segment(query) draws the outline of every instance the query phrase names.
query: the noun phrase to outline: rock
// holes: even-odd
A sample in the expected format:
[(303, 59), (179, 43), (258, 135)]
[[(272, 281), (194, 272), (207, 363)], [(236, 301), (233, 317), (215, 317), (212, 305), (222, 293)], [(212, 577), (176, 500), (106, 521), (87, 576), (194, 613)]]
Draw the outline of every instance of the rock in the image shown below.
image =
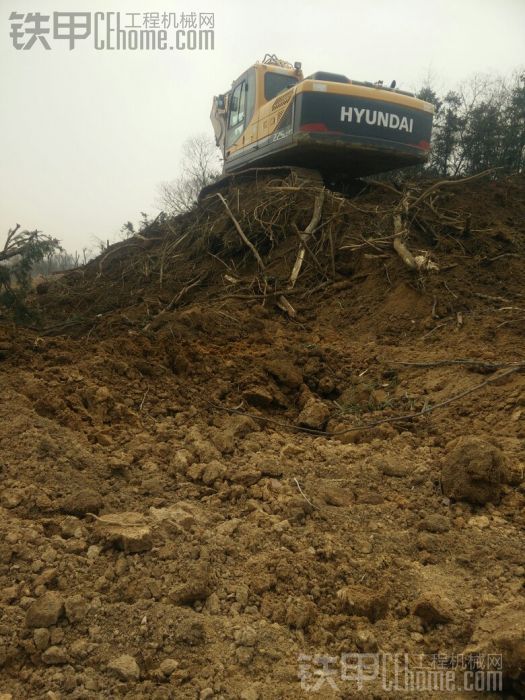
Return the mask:
[(515, 461), (507, 461), (507, 466), (505, 476), (505, 480), (509, 485), (514, 486), (518, 486), (523, 483), (525, 472), (525, 465), (523, 462)]
[(50, 646), (43, 652), (41, 658), (43, 663), (47, 665), (59, 665), (68, 663), (68, 656), (66, 651), (63, 647), (55, 646)]
[(206, 465), (201, 463), (192, 463), (188, 468), (185, 473), (186, 477), (193, 481), (197, 481), (201, 480)]
[(339, 507), (348, 507), (353, 500), (353, 493), (348, 491), (348, 489), (344, 489), (338, 486), (321, 484), (317, 490), (317, 495), (328, 505)]
[(186, 615), (182, 616), (176, 620), (176, 625), (173, 632), (173, 638), (175, 642), (180, 644), (186, 648), (189, 646), (198, 646), (205, 643), (206, 635), (203, 623), (201, 617), (195, 612), (188, 610)]
[(64, 602), (62, 597), (57, 591), (48, 591), (43, 595), (31, 604), (26, 613), (26, 626), (33, 628), (46, 628), (56, 624), (63, 613), (64, 609)]
[(205, 601), (212, 592), (210, 580), (210, 573), (207, 563), (199, 562), (192, 567), (188, 567), (187, 573), (188, 579), (185, 583), (181, 583), (175, 586), (169, 593), (169, 597), (172, 602), (177, 605), (185, 605), (192, 604), (197, 601)]
[(73, 641), (70, 647), (70, 652), (73, 657), (79, 659), (83, 659), (89, 655), (91, 646), (88, 640), (84, 639), (80, 639)]
[(421, 520), (418, 526), (419, 530), (424, 530), (433, 533), (442, 533), (446, 532), (450, 530), (450, 523), (448, 519), (444, 516), (437, 513), (433, 513)]
[(140, 670), (136, 660), (132, 655), (124, 654), (110, 661), (107, 667), (111, 673), (121, 680), (126, 681), (138, 681), (140, 677)]
[(447, 444), (447, 454), (442, 464), (441, 481), (444, 494), (448, 497), (457, 500), (462, 500), (476, 504), (484, 504), (488, 502), (499, 502), (501, 495), (501, 488), (504, 481), (506, 466), (506, 460), (501, 450), (490, 443), (477, 437), (461, 437)]
[(351, 615), (366, 617), (373, 622), (385, 616), (388, 609), (389, 601), (389, 593), (387, 589), (377, 590), (370, 589), (360, 585), (356, 584), (344, 587), (337, 592), (337, 596), (343, 609)]
[(376, 638), (372, 630), (368, 629), (357, 629), (355, 636), (355, 643), (360, 653), (377, 653), (379, 646)]
[(92, 560), (96, 559), (99, 555), (101, 550), (99, 546), (95, 545), (90, 545), (87, 550), (86, 555), (87, 560)]
[(36, 628), (33, 633), (33, 640), (37, 649), (40, 651), (44, 651), (49, 645), (50, 639), (50, 634), (48, 628)]
[(464, 651), (464, 655), (487, 654), (502, 655), (502, 669), (504, 685), (509, 686), (515, 686), (518, 692), (523, 691), (525, 682), (525, 602), (521, 599), (515, 599), (509, 602), (493, 608), (479, 622), (473, 633), (468, 646)]
[(135, 512), (123, 512), (105, 515), (97, 519), (95, 526), (95, 531), (98, 536), (128, 553), (136, 553), (150, 550), (153, 545), (152, 534), (151, 529), (143, 515)]
[(258, 482), (262, 477), (262, 472), (254, 467), (247, 467), (232, 472), (229, 476), (229, 479), (233, 482), (241, 485), (247, 487), (252, 485)]
[(235, 438), (234, 433), (230, 431), (215, 429), (211, 434), (211, 438), (215, 447), (221, 454), (225, 455), (229, 454), (233, 452), (235, 448)]
[(408, 475), (411, 471), (410, 465), (406, 459), (401, 456), (391, 455), (385, 455), (377, 462), (377, 466), (384, 475), (395, 477), (403, 477)]
[(444, 543), (443, 538), (437, 536), (437, 534), (423, 531), (419, 532), (416, 538), (416, 545), (419, 550), (423, 550), (429, 552), (439, 552), (443, 550), (446, 545)]
[(235, 415), (227, 417), (225, 421), (224, 426), (224, 430), (232, 434), (236, 438), (243, 438), (250, 433), (255, 432), (260, 430), (258, 424), (251, 418), (247, 416), (240, 416)]
[(260, 696), (259, 692), (257, 688), (252, 686), (241, 691), (240, 696), (240, 700), (259, 700)]
[(281, 384), (289, 388), (299, 388), (303, 382), (303, 376), (300, 370), (293, 364), (289, 361), (284, 359), (273, 359), (275, 360), (270, 360), (265, 363), (266, 370)]
[(221, 457), (221, 452), (214, 446), (212, 442), (201, 437), (193, 440), (192, 445), (193, 452), (199, 462), (208, 463), (213, 459), (219, 460)]
[(55, 568), (46, 568), (42, 573), (37, 576), (33, 583), (34, 588), (41, 586), (46, 586), (55, 582), (59, 571)]
[(234, 638), (236, 645), (240, 646), (253, 647), (256, 645), (258, 637), (256, 631), (253, 627), (247, 626), (242, 628), (241, 628), (234, 631)]
[(70, 494), (63, 499), (60, 505), (61, 511), (70, 515), (83, 516), (88, 513), (93, 513), (98, 514), (103, 506), (102, 498), (98, 492), (90, 488), (86, 488)]
[(413, 614), (421, 618), (426, 625), (433, 626), (442, 623), (446, 623), (452, 621), (454, 617), (452, 605), (449, 600), (437, 593), (425, 593), (416, 600), (413, 607)]
[(206, 467), (203, 472), (201, 478), (205, 485), (209, 485), (213, 484), (217, 480), (223, 479), (226, 473), (226, 467), (222, 463), (217, 460), (212, 460)]
[(61, 644), (64, 640), (65, 634), (63, 626), (55, 626), (50, 629), (50, 639), (51, 645), (57, 645)]
[(17, 507), (22, 502), (23, 498), (23, 494), (18, 491), (14, 490), (4, 490), (0, 496), (0, 501), (1, 505), (5, 508), (11, 509)]
[(330, 411), (326, 404), (314, 398), (310, 398), (306, 403), (297, 420), (298, 425), (312, 429), (319, 430), (323, 429), (330, 416)]
[(243, 398), (251, 405), (257, 407), (266, 408), (271, 406), (274, 400), (273, 394), (265, 387), (254, 387), (243, 391)]
[(232, 518), (221, 523), (216, 526), (216, 533), (222, 536), (231, 537), (237, 530), (242, 522), (240, 518)]
[(471, 517), (468, 521), (468, 525), (471, 527), (476, 527), (480, 529), (484, 529), (490, 526), (490, 521), (488, 517), (484, 515), (476, 516)]
[(205, 607), (208, 612), (212, 615), (216, 615), (220, 614), (221, 609), (220, 600), (218, 594), (214, 592), (207, 599)]
[(159, 666), (160, 670), (164, 676), (168, 677), (178, 669), (179, 663), (175, 659), (169, 658), (162, 661)]
[(285, 621), (288, 626), (297, 629), (305, 629), (314, 622), (317, 616), (317, 607), (312, 601), (305, 598), (299, 598), (295, 599), (292, 599), (287, 605)]
[(321, 377), (318, 383), (317, 390), (318, 393), (323, 396), (328, 396), (334, 392), (336, 388), (336, 384), (334, 378), (328, 375), (324, 375), (326, 376)]
[(171, 457), (171, 465), (173, 469), (176, 473), (185, 473), (187, 468), (189, 467), (193, 460), (193, 457), (189, 450), (183, 449), (178, 449)]
[(174, 525), (182, 531), (190, 532), (196, 527), (206, 525), (207, 519), (203, 510), (197, 504), (187, 501), (178, 501), (177, 503), (163, 508), (150, 507), (150, 512), (154, 519), (160, 522), (167, 521), (170, 525)]
[(212, 688), (208, 687), (201, 690), (199, 696), (199, 700), (209, 700), (214, 697), (214, 692)]
[(10, 586), (3, 588), (0, 592), (0, 602), (4, 604), (11, 604), (15, 602), (19, 596), (19, 586)]
[(79, 622), (84, 619), (88, 609), (88, 605), (84, 598), (79, 594), (66, 598), (65, 603), (65, 609), (66, 615), (70, 623)]

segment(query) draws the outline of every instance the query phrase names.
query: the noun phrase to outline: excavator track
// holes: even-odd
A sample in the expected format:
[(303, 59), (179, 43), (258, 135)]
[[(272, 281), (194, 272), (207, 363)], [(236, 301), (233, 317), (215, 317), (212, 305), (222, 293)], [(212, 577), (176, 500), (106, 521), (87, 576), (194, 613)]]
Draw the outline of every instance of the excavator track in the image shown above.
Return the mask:
[(288, 178), (291, 184), (299, 186), (323, 186), (324, 182), (320, 172), (313, 169), (300, 168), (291, 166), (279, 166), (275, 167), (258, 167), (250, 168), (231, 173), (226, 173), (217, 180), (201, 190), (198, 197), (198, 201), (201, 202), (205, 199), (218, 193), (227, 190), (231, 187), (253, 182), (262, 182), (266, 183), (275, 178), (283, 179)]
[(256, 167), (225, 174), (216, 181), (205, 187), (200, 191), (198, 198), (199, 203), (220, 192), (224, 192), (233, 187), (253, 182), (267, 183), (273, 179), (286, 180), (290, 186), (306, 187), (325, 187), (331, 190), (347, 195), (355, 194), (363, 189), (367, 185), (364, 181), (353, 178), (346, 178), (343, 174), (323, 173), (319, 170), (292, 166), (276, 166), (274, 167)]

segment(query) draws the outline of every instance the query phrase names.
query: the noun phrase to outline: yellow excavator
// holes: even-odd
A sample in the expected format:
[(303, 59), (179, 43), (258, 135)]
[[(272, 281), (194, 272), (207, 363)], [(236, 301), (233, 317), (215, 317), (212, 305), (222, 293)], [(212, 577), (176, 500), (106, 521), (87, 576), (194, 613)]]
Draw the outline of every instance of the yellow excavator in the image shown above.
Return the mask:
[(315, 178), (322, 177), (325, 184), (337, 185), (356, 178), (423, 163), (428, 159), (434, 107), (411, 93), (396, 88), (395, 81), (390, 85), (352, 80), (343, 75), (325, 72), (316, 72), (304, 78), (299, 62), (293, 65), (267, 53), (262, 62), (256, 62), (234, 81), (229, 91), (214, 97), (211, 116), (217, 146), (222, 150), (224, 165), (224, 178), (203, 190), (201, 198), (233, 179), (233, 174), (249, 176), (264, 169), (306, 170)]

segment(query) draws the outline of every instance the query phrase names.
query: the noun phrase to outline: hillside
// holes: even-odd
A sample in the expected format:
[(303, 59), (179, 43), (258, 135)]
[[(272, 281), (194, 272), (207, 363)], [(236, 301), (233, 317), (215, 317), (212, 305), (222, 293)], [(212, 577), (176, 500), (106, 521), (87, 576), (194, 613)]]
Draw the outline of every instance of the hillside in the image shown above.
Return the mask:
[[(525, 691), (524, 517), (525, 365), (525, 177), (416, 184), (405, 190), (378, 181), (349, 199), (287, 178), (240, 184), (199, 204), (192, 213), (175, 219), (160, 217), (137, 236), (115, 245), (86, 266), (41, 282), (30, 301), (38, 319), (33, 328), (16, 327), (0, 315), (0, 669), (0, 698), (234, 698), (256, 700), (306, 697), (298, 674), (322, 668), (315, 655), (335, 657), (336, 674), (313, 697), (415, 697), (401, 689), (386, 693), (380, 673), (362, 685), (341, 678), (340, 654), (408, 654), (452, 663), (455, 656), (502, 654), (505, 697), (518, 699)], [(455, 697), (471, 697), (458, 670)], [(304, 676), (304, 685), (315, 685), (319, 676)], [(420, 697), (443, 697), (431, 688)]]

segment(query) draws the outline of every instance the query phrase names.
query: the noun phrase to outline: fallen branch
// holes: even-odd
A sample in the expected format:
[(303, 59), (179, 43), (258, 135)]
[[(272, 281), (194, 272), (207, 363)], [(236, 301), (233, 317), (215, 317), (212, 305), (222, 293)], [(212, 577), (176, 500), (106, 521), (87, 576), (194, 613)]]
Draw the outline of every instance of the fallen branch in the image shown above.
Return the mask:
[(313, 213), (311, 220), (303, 233), (299, 234), (302, 243), (299, 249), (297, 257), (291, 272), (290, 281), (290, 289), (293, 288), (300, 272), (305, 255), (305, 250), (307, 246), (307, 241), (317, 227), (321, 217), (325, 194), (324, 187), (316, 194)]
[(489, 369), (497, 369), (507, 367), (514, 367), (523, 365), (525, 363), (519, 362), (487, 362), (482, 360), (468, 359), (447, 359), (430, 362), (418, 362), (394, 361), (390, 364), (425, 368), (454, 365), (466, 365), (483, 367)]
[(406, 229), (402, 226), (401, 214), (394, 214), (394, 226), (395, 234), (393, 244), (394, 249), (409, 268), (413, 269), (417, 269), (417, 265), (413, 255), (402, 241), (406, 234)]
[(247, 237), (241, 227), (239, 223), (233, 214), (227, 202), (221, 193), (216, 193), (216, 196), (220, 199), (224, 206), (229, 216), (234, 224), (236, 229), (244, 243), (248, 246), (251, 251), (256, 259), (262, 271), (264, 271), (265, 267), (263, 262), (256, 248)]
[(425, 250), (422, 255), (414, 256), (404, 243), (404, 239), (407, 234), (407, 229), (403, 227), (400, 212), (394, 215), (394, 227), (395, 233), (393, 243), (394, 250), (396, 251), (406, 265), (411, 269), (417, 270), (438, 271), (439, 266), (430, 259), (430, 254)]
[(295, 318), (297, 314), (293, 306), (289, 303), (285, 297), (281, 295), (277, 302), (277, 306), (286, 313), (287, 313), (290, 318)]

